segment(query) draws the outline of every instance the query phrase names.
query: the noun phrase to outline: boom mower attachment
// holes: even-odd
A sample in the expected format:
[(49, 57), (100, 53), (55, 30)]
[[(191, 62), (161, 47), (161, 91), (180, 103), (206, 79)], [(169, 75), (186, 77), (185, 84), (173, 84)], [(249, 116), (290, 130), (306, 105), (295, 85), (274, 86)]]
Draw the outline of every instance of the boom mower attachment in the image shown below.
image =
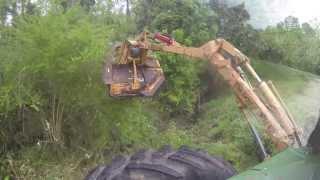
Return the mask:
[[(115, 62), (108, 61), (105, 66), (104, 81), (108, 86), (110, 96), (153, 96), (157, 90), (165, 80), (163, 71), (158, 61), (149, 55), (149, 51), (159, 51), (183, 55), (202, 60), (207, 60), (223, 78), (227, 82), (237, 98), (239, 106), (244, 114), (249, 111), (260, 116), (266, 128), (267, 132), (280, 151), (290, 145), (297, 144), (301, 147), (300, 132), (297, 126), (282, 100), (279, 94), (271, 82), (266, 83), (261, 79), (250, 64), (249, 59), (230, 43), (222, 39), (210, 41), (199, 47), (189, 47), (181, 45), (168, 36), (157, 33), (151, 34), (147, 32), (143, 32), (133, 41), (126, 41), (115, 48)], [(247, 77), (247, 72), (255, 83), (254, 88)]]
[(148, 55), (148, 50), (140, 47), (138, 41), (128, 41), (119, 46), (115, 48), (115, 56), (116, 62), (112, 63), (106, 62), (104, 73), (104, 81), (109, 87), (109, 92), (110, 96), (116, 97), (123, 96), (153, 96), (157, 90), (161, 85), (165, 79), (162, 68), (160, 66), (159, 62), (154, 58)]

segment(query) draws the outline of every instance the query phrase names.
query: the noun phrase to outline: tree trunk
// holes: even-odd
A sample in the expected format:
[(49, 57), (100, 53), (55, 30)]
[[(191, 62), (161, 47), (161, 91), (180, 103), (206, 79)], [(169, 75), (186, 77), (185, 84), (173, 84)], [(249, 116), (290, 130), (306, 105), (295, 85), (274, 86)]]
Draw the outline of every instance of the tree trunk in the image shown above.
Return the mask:
[(130, 16), (130, 1), (128, 0), (126, 0), (126, 12), (127, 16)]

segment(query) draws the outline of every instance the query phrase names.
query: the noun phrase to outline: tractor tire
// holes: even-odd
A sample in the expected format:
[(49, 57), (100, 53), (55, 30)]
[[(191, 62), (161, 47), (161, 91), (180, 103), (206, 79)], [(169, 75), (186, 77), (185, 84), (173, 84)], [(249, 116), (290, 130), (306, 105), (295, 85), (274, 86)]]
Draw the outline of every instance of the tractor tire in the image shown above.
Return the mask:
[(99, 166), (92, 170), (84, 180), (224, 180), (236, 174), (236, 170), (227, 162), (220, 158), (211, 156), (206, 152), (199, 150), (191, 150), (186, 147), (181, 147), (178, 151), (173, 151), (169, 146), (165, 146), (158, 151), (148, 150), (142, 150), (138, 152), (130, 157), (119, 156), (113, 159), (111, 164)]

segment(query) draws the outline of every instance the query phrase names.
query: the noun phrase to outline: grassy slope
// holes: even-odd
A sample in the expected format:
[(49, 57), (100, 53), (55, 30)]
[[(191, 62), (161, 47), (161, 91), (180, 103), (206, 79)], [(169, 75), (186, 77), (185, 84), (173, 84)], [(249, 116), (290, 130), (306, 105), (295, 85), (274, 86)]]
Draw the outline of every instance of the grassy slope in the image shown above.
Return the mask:
[(273, 81), (273, 82), (279, 91), (281, 95), (285, 98), (294, 95), (299, 92), (304, 85), (311, 77), (314, 77), (314, 75), (301, 71), (290, 68), (286, 66), (266, 62), (264, 61), (254, 60), (253, 59), (252, 64), (257, 72), (262, 78), (264, 80), (269, 80)]
[[(251, 142), (250, 135), (241, 115), (238, 110), (234, 100), (231, 94), (226, 94), (205, 104), (203, 108), (203, 115), (200, 117), (199, 124), (204, 124), (197, 132), (201, 132), (203, 133), (194, 134), (199, 138), (209, 140), (203, 137), (212, 136), (213, 141), (206, 143), (200, 142), (198, 146), (205, 148), (211, 153), (221, 155), (230, 161), (232, 161), (239, 171), (243, 170), (257, 163), (257, 159), (255, 158), (254, 149), (250, 148)], [(271, 80), (275, 85), (298, 123), (305, 131), (304, 141), (309, 134), (316, 120), (320, 106), (320, 96), (318, 93), (318, 87), (320, 87), (320, 78), (317, 76), (280, 65), (257, 60), (252, 61), (254, 67), (263, 80)], [(216, 136), (219, 134), (224, 138), (219, 140)], [(214, 124), (212, 129), (208, 124)]]
[(304, 142), (306, 139), (311, 132), (313, 128), (319, 114), (320, 106), (320, 96), (319, 92), (320, 82), (320, 77), (315, 75), (279, 65), (268, 63), (262, 62), (254, 63), (258, 72), (264, 77), (272, 80), (278, 89), (289, 109), (293, 115), (296, 120), (298, 124), (304, 131)]

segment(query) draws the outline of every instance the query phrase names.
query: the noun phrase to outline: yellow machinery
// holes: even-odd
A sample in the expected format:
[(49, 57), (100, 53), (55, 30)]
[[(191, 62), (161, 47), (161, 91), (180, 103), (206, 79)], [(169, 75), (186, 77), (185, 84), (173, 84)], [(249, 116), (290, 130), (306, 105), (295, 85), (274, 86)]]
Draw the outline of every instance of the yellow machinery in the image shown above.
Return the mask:
[[(212, 40), (199, 47), (187, 47), (180, 44), (170, 37), (159, 33), (152, 34), (147, 32), (143, 32), (134, 40), (127, 40), (115, 49), (115, 55), (116, 61), (112, 63), (108, 61), (105, 67), (104, 80), (109, 88), (109, 94), (114, 97), (121, 96), (153, 96), (157, 90), (165, 80), (163, 71), (158, 61), (149, 54), (153, 51), (159, 51), (184, 55), (192, 58), (196, 60), (207, 60), (212, 66), (223, 78), (229, 85), (236, 97), (240, 108), (249, 121), (253, 113), (258, 114), (261, 118), (265, 126), (266, 132), (268, 133), (279, 150), (285, 149), (289, 145), (297, 144), (301, 146), (299, 135), (301, 133), (283, 102), (278, 92), (270, 81), (267, 83), (262, 80), (251, 66), (249, 58), (243, 54), (231, 44), (223, 39)], [(256, 82), (257, 86), (253, 88), (247, 77), (247, 73)]]

